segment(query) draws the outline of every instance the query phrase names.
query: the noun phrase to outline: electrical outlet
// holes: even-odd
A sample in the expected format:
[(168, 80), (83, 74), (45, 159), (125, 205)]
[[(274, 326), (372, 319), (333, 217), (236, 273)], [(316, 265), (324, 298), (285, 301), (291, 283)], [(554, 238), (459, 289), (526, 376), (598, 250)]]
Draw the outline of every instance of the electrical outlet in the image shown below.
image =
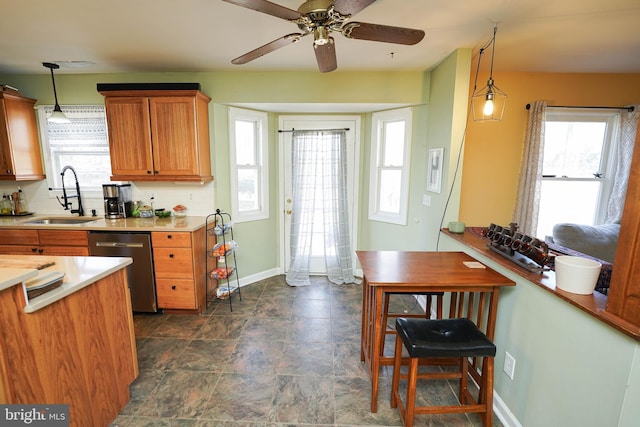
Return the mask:
[(505, 352), (505, 356), (504, 367), (503, 369), (509, 378), (513, 380), (516, 362), (515, 358), (508, 352)]

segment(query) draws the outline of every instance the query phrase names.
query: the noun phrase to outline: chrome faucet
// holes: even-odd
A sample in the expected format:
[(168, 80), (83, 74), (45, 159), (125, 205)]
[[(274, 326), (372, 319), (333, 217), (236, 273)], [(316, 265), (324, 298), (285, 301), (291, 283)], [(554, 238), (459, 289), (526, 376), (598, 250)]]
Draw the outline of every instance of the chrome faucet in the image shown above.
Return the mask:
[[(61, 172), (62, 180), (63, 201), (61, 201), (59, 197), (55, 196), (66, 211), (70, 209), (72, 214), (77, 213), (81, 216), (84, 216), (84, 210), (83, 210), (81, 197), (80, 188), (77, 175), (75, 169), (70, 166), (64, 166)], [(73, 173), (75, 179), (76, 193), (75, 195), (67, 195), (64, 182), (64, 177), (67, 170), (71, 170)], [(78, 209), (72, 209), (72, 203), (68, 199), (72, 198), (78, 198)]]

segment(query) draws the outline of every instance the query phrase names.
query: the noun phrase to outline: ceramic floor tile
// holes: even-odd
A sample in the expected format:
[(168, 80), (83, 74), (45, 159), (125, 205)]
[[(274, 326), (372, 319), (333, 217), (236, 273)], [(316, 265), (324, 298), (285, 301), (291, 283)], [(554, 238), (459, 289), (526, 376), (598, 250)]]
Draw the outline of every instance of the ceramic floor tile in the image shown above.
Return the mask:
[[(110, 425), (121, 427), (157, 426), (180, 427), (347, 427), (402, 426), (398, 412), (389, 405), (391, 367), (382, 367), (377, 413), (370, 412), (370, 382), (366, 368), (360, 360), (361, 310), (362, 284), (332, 285), (322, 278), (313, 277), (310, 287), (289, 287), (282, 276), (276, 276), (242, 288), (242, 302), (235, 293), (232, 297), (232, 312), (227, 301), (219, 300), (210, 304), (203, 315), (134, 315), (140, 374), (131, 387), (131, 401)], [(415, 426), (473, 427), (482, 425), (477, 414), (445, 415), (417, 416)], [(419, 381), (418, 386), (418, 402), (456, 402), (454, 391), (449, 383)], [(421, 310), (412, 297), (393, 296), (390, 306), (393, 311), (417, 313)], [(388, 335), (386, 354), (392, 353), (394, 336)], [(494, 415), (494, 427), (502, 426)], [(396, 319), (389, 319), (392, 328)]]

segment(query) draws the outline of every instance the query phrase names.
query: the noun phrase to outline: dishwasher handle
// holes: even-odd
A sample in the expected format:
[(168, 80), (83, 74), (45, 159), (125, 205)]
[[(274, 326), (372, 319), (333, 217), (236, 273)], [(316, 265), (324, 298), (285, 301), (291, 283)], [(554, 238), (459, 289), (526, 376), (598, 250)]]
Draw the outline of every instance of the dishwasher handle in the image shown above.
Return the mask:
[(95, 245), (97, 247), (123, 248), (141, 248), (144, 246), (143, 243), (130, 243), (116, 242), (112, 242), (108, 241), (104, 242), (100, 241), (102, 242), (96, 242)]

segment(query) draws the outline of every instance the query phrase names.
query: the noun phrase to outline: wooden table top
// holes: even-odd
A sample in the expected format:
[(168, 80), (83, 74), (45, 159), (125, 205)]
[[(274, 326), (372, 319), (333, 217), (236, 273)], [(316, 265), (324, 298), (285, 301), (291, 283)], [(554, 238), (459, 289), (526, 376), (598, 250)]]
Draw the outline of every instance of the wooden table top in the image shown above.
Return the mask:
[(482, 268), (470, 268), (463, 263), (478, 261), (463, 252), (374, 251), (356, 251), (359, 260), (366, 279), (370, 286), (382, 285), (386, 286), (419, 285), (433, 285), (448, 286), (463, 285), (480, 287), (485, 286), (514, 286), (516, 283), (488, 267)]

